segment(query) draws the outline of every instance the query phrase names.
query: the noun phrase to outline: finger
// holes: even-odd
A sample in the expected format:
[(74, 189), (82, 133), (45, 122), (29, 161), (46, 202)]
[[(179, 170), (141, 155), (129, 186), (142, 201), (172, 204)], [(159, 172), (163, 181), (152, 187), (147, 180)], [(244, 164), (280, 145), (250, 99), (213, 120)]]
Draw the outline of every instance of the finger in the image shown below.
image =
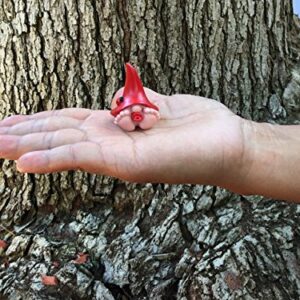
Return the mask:
[(8, 117), (1, 121), (0, 122), (0, 127), (3, 126), (11, 126), (25, 121), (32, 120), (44, 119), (50, 117), (57, 116), (61, 116), (74, 118), (79, 120), (83, 120), (87, 118), (91, 113), (91, 109), (77, 108), (66, 108), (66, 109), (47, 111), (45, 111), (37, 113), (30, 115), (15, 115)]
[(100, 173), (106, 174), (107, 172), (101, 149), (95, 144), (88, 142), (79, 143), (61, 146), (50, 150), (37, 151), (28, 153), (20, 157), (17, 162), (17, 168), (20, 172), (31, 173), (38, 173), (40, 174), (79, 169), (94, 173)]
[(57, 147), (68, 144), (78, 143), (86, 140), (86, 135), (84, 131), (73, 129), (62, 129), (62, 130), (51, 132), (35, 133), (22, 136), (12, 135), (8, 135), (0, 136), (0, 157), (7, 159), (15, 160), (24, 154), (30, 152), (41, 150), (51, 149)]
[(82, 121), (69, 117), (62, 117), (55, 116), (51, 117), (48, 117), (44, 119), (30, 120), (19, 123), (12, 126), (6, 126), (0, 127), (0, 134), (19, 135), (24, 135), (37, 132), (50, 131), (54, 131), (67, 128), (77, 128), (81, 125)]
[(167, 97), (169, 96), (165, 95), (164, 95), (156, 92), (146, 87), (144, 87), (145, 92), (148, 99), (153, 102), (157, 101), (161, 101), (163, 100)]

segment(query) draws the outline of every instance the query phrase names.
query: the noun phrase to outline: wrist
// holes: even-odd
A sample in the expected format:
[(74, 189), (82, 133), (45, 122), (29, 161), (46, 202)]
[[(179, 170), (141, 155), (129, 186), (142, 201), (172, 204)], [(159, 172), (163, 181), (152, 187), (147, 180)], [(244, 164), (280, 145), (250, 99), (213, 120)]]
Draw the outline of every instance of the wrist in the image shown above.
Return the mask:
[(239, 186), (234, 190), (242, 194), (257, 194), (273, 198), (289, 200), (298, 200), (300, 195), (298, 180), (300, 173), (300, 154), (299, 126), (291, 126), (275, 125), (267, 123), (259, 123), (247, 120), (243, 120), (244, 150), (239, 177), (241, 178)]
[(243, 120), (244, 151), (241, 165), (242, 165), (240, 176), (242, 180), (241, 185), (241, 190), (243, 194), (254, 194), (256, 190), (260, 190), (265, 183), (264, 182), (272, 172), (272, 168), (276, 165), (277, 158), (277, 154), (273, 146), (275, 136), (271, 125), (267, 123), (259, 123), (248, 120)]
[(236, 148), (236, 150), (230, 159), (227, 169), (224, 173), (226, 174), (230, 174), (226, 179), (222, 186), (240, 194), (246, 195), (258, 193), (261, 189), (260, 185), (264, 185), (265, 176), (271, 172), (272, 167), (277, 159), (276, 157), (276, 153), (270, 145), (272, 144), (273, 134), (270, 124), (264, 123), (260, 123), (240, 118), (240, 125), (241, 131), (239, 144)]

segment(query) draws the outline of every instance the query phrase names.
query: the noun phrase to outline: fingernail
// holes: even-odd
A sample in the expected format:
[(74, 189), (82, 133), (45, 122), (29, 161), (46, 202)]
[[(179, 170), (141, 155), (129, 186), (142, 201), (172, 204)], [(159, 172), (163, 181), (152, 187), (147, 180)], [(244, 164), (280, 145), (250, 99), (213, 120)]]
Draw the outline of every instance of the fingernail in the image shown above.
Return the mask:
[(25, 172), (24, 171), (22, 168), (22, 167), (19, 166), (17, 161), (16, 167), (18, 171), (22, 173), (27, 173)]
[(25, 154), (18, 159), (17, 164), (17, 170), (23, 173), (33, 173), (46, 163), (45, 162), (46, 156), (42, 153), (36, 152), (33, 152)]
[(9, 155), (15, 152), (16, 147), (17, 143), (17, 138), (14, 136), (4, 135), (0, 135), (0, 156), (4, 158), (8, 158), (7, 155)]

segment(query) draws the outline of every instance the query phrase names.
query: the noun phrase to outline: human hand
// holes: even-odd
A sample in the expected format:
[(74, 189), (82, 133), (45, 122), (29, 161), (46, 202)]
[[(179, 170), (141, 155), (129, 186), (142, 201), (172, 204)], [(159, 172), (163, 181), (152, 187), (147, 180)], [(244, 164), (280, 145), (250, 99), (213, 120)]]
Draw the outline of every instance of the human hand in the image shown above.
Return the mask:
[[(225, 186), (230, 176), (236, 176), (240, 169), (244, 146), (243, 125), (243, 119), (235, 115), (221, 103), (210, 99), (187, 95), (164, 96), (145, 88), (148, 98), (159, 106), (161, 119), (152, 129), (129, 132), (124, 131), (113, 123), (113, 118), (108, 111), (71, 108), (53, 111), (47, 111), (30, 115), (18, 115), (7, 118), (0, 122), (0, 157), (6, 159), (17, 160), (17, 167), (19, 171), (29, 173), (49, 173), (53, 172), (78, 169), (93, 173), (108, 175), (135, 182), (196, 183), (221, 185)], [(121, 94), (121, 90), (114, 96), (114, 100)]]

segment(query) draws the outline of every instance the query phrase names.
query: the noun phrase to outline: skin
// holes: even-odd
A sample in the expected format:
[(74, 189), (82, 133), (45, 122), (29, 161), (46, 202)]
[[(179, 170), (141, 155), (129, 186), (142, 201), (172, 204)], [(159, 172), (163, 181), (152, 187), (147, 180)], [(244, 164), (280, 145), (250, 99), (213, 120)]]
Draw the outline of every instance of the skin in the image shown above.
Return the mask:
[[(149, 130), (124, 131), (114, 123), (114, 117), (107, 111), (74, 108), (52, 111), (47, 111), (31, 115), (16, 115), (0, 121), (0, 158), (17, 160), (17, 168), (20, 172), (33, 173), (48, 173), (69, 170), (82, 170), (92, 173), (103, 174), (134, 182), (188, 183), (217, 185), (242, 194), (260, 194), (272, 197), (295, 201), (299, 201), (300, 189), (295, 175), (300, 175), (300, 146), (299, 133), (299, 126), (288, 128), (266, 124), (260, 124), (245, 120), (237, 116), (220, 103), (211, 99), (188, 95), (165, 96), (146, 89), (147, 97), (160, 107), (160, 120)], [(115, 96), (113, 101), (123, 93), (121, 89)], [(287, 154), (288, 149), (295, 149)], [(292, 166), (292, 172), (287, 171)]]

